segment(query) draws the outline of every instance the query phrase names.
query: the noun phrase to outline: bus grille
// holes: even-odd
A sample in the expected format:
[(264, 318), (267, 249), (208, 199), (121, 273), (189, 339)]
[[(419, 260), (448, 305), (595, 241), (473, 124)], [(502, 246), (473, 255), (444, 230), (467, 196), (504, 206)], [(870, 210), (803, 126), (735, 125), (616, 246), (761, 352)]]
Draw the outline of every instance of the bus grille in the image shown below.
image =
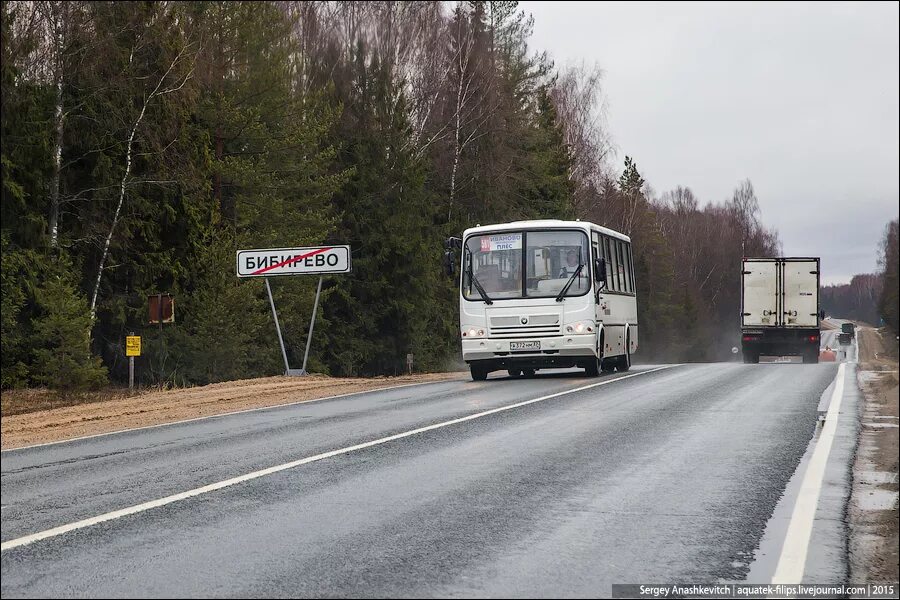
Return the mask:
[(527, 337), (536, 338), (557, 336), (561, 334), (560, 316), (556, 314), (545, 314), (524, 316), (528, 320), (524, 325), (521, 321), (523, 316), (495, 316), (490, 318), (490, 338), (512, 338)]

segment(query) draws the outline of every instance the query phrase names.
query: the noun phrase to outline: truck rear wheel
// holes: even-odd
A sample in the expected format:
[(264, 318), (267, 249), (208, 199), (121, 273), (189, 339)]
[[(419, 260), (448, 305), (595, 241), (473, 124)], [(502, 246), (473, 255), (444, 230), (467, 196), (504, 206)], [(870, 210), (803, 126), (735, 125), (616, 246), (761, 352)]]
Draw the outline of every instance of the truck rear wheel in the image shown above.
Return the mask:
[(813, 351), (808, 351), (804, 353), (803, 358), (803, 363), (808, 364), (817, 364), (819, 361), (819, 353), (818, 349)]
[(759, 363), (759, 353), (748, 350), (743, 351), (743, 359), (744, 363), (750, 364), (754, 364)]
[(483, 381), (487, 379), (488, 371), (486, 368), (477, 366), (473, 364), (470, 367), (471, 376), (474, 381)]
[(522, 374), (526, 377), (530, 378), (535, 376), (536, 370), (534, 369), (523, 369)]
[(522, 370), (518, 369), (508, 369), (508, 373), (510, 377), (517, 378), (519, 377), (523, 374)]

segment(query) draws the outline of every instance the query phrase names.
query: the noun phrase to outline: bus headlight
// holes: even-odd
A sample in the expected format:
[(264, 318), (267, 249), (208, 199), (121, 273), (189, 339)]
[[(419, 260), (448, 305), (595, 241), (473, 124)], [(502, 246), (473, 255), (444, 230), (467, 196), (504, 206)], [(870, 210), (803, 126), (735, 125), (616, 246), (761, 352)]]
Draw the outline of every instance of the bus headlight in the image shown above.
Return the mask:
[(486, 337), (486, 333), (484, 329), (479, 327), (469, 326), (463, 326), (462, 329), (462, 337), (469, 338), (482, 338)]
[(566, 325), (565, 329), (566, 333), (573, 334), (587, 334), (596, 332), (596, 327), (593, 321), (587, 320), (573, 323)]

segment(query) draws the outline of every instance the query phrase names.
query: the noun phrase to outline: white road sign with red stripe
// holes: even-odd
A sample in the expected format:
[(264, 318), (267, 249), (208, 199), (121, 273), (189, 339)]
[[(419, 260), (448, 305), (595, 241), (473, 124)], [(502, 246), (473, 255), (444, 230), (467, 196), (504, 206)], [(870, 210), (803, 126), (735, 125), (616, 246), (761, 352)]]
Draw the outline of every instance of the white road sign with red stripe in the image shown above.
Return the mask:
[(338, 246), (239, 250), (237, 254), (237, 277), (261, 277), (287, 275), (346, 273), (351, 271), (350, 247), (345, 245)]

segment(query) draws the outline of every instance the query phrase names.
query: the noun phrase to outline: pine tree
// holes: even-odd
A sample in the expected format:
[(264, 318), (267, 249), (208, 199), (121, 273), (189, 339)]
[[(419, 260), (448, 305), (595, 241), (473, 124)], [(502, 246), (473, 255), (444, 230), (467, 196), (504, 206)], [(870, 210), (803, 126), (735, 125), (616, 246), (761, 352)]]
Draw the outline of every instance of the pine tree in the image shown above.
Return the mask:
[(552, 218), (569, 219), (574, 218), (574, 209), (573, 200), (574, 186), (571, 179), (572, 159), (564, 140), (564, 136), (557, 118), (557, 113), (549, 95), (548, 86), (542, 86), (538, 92), (537, 115), (536, 123), (531, 132), (532, 142), (528, 145), (525, 159), (529, 167), (526, 171), (526, 178), (523, 182), (523, 204), (520, 209), (522, 216), (528, 218)]
[(406, 353), (414, 353), (417, 368), (436, 368), (443, 360), (446, 346), (433, 340), (447, 339), (449, 324), (436, 304), (440, 259), (440, 239), (430, 234), (427, 227), (435, 217), (436, 204), (426, 189), (424, 165), (413, 156), (409, 141), (411, 133), (405, 97), (392, 75), (391, 66), (359, 42), (346, 71), (346, 87), (339, 88), (340, 100), (346, 107), (340, 129), (346, 146), (342, 154), (345, 164), (353, 166), (353, 175), (334, 200), (343, 217), (336, 236), (354, 247), (353, 274), (334, 280), (324, 310), (326, 324), (321, 333), (327, 338), (325, 359), (334, 372), (350, 375), (403, 372)]
[(64, 261), (60, 261), (35, 291), (35, 298), (38, 312), (34, 324), (34, 331), (30, 342), (34, 355), (33, 377), (35, 381), (64, 391), (75, 391), (100, 387), (107, 382), (107, 369), (101, 363), (99, 358), (92, 356), (89, 336), (91, 316), (86, 299), (78, 294), (71, 276), (71, 265)]

